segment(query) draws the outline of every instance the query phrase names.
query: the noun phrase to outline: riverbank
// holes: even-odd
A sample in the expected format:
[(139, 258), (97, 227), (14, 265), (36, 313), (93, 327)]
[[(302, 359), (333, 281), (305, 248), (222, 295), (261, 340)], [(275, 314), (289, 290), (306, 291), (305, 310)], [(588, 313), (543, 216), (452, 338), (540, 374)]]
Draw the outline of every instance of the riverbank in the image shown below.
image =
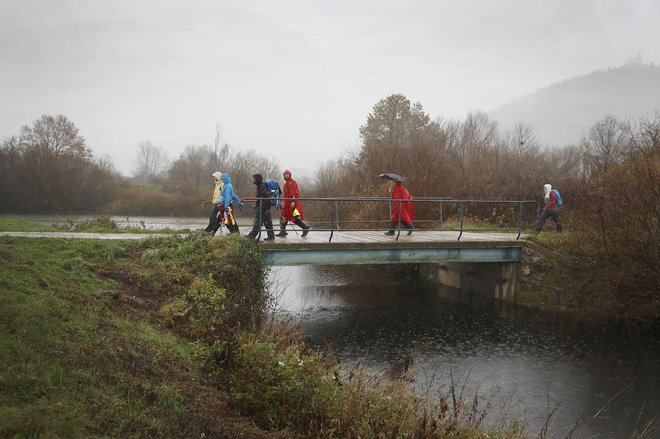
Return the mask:
[(257, 245), (239, 236), (210, 239), (200, 234), (184, 238), (176, 237), (130, 241), (0, 238), (0, 346), (0, 414), (3, 419), (0, 436), (119, 437), (404, 437), (524, 437), (520, 424), (504, 420), (492, 430), (481, 424), (481, 417), (470, 412), (466, 401), (436, 401), (434, 405), (408, 393), (402, 380), (386, 383), (362, 370), (343, 371), (330, 357), (308, 350), (293, 329), (268, 319), (271, 295), (265, 283), (266, 270)]
[(522, 258), (518, 303), (538, 309), (566, 313), (590, 321), (608, 324), (621, 324), (632, 329), (639, 328), (660, 328), (660, 276), (657, 271), (645, 269), (645, 265), (629, 258), (604, 258), (594, 246), (594, 241), (578, 232), (565, 232), (560, 234), (552, 232), (530, 237)]

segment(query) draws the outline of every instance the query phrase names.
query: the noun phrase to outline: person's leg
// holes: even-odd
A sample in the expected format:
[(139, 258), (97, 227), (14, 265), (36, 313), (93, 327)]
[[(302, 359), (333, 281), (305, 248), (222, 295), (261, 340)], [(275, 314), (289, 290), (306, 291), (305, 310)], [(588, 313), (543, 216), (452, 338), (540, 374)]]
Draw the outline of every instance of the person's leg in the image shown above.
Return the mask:
[(288, 222), (289, 221), (285, 218), (280, 218), (280, 231), (276, 236), (281, 237), (285, 237), (289, 234), (286, 231), (286, 226)]
[(390, 235), (390, 236), (395, 234), (395, 230), (397, 226), (397, 222), (393, 221), (390, 221), (389, 228), (389, 229), (386, 233), (385, 231), (385, 235)]
[(310, 226), (306, 224), (301, 220), (299, 216), (293, 218), (296, 220), (294, 221), (296, 225), (297, 225), (302, 229), (303, 229), (302, 237), (306, 237), (309, 232)]
[(271, 240), (275, 239), (270, 209), (266, 209), (264, 215), (264, 223), (267, 233), (268, 238), (266, 239)]
[(209, 219), (209, 223), (207, 227), (206, 227), (204, 231), (210, 234), (215, 233), (216, 228), (214, 231), (215, 224), (219, 221), (218, 218), (218, 214), (219, 210), (217, 205), (215, 205), (210, 215)]
[(255, 239), (259, 233), (261, 226), (261, 216), (259, 211), (258, 210), (255, 216), (254, 223), (252, 230), (248, 233), (247, 237)]
[(225, 220), (225, 224), (230, 234), (237, 233), (239, 233), (239, 228), (234, 216), (233, 204), (232, 206), (231, 204), (228, 210), (227, 218)]
[(534, 233), (539, 234), (542, 229), (546, 221), (549, 216), (549, 212), (544, 210), (541, 215), (537, 224), (534, 229)]
[(224, 207), (222, 206), (218, 206), (218, 210), (217, 219), (213, 227), (212, 234), (215, 235), (218, 230), (219, 230), (225, 219), (224, 212)]
[(559, 213), (557, 212), (551, 212), (550, 215), (551, 218), (555, 224), (557, 229), (557, 232), (561, 232), (563, 231), (563, 227), (560, 220)]

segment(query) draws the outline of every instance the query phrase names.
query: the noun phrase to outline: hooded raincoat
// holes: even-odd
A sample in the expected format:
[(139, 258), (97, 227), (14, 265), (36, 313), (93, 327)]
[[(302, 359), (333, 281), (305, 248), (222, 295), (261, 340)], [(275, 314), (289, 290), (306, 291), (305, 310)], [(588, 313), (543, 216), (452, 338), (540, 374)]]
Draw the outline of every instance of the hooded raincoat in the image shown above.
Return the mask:
[(218, 206), (224, 210), (225, 214), (224, 221), (227, 226), (237, 226), (233, 213), (233, 206), (232, 202), (236, 202), (240, 207), (243, 204), (239, 197), (234, 193), (230, 175), (226, 173), (222, 173), (220, 177), (223, 185), (218, 203)]
[(401, 182), (396, 182), (392, 195), (392, 211), (391, 222), (399, 222), (399, 215), (401, 218), (401, 222), (405, 224), (412, 224), (414, 217), (414, 203), (409, 200), (412, 200), (412, 196), (407, 189), (403, 186)]
[(215, 186), (214, 188), (212, 200), (213, 204), (219, 204), (220, 197), (222, 189), (224, 184), (221, 178), (222, 173), (218, 171), (215, 172), (211, 174), (214, 178)]
[(280, 215), (282, 224), (287, 221), (295, 222), (295, 217), (299, 215), (300, 220), (304, 220), (304, 215), (301, 201), (299, 200), (300, 196), (299, 190), (297, 182), (293, 179), (289, 170), (285, 170), (283, 176), (285, 181), (283, 189), (283, 198), (294, 198), (297, 200), (285, 200), (282, 204), (281, 212)]

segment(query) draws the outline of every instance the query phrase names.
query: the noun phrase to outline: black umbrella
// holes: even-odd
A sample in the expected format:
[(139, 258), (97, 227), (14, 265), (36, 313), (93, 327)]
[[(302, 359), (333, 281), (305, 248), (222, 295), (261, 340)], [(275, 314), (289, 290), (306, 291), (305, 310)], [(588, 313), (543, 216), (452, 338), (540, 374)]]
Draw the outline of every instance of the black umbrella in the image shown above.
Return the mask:
[(380, 174), (379, 177), (385, 179), (394, 181), (398, 182), (402, 182), (406, 179), (405, 178), (397, 174), (393, 173), (383, 173), (385, 174)]

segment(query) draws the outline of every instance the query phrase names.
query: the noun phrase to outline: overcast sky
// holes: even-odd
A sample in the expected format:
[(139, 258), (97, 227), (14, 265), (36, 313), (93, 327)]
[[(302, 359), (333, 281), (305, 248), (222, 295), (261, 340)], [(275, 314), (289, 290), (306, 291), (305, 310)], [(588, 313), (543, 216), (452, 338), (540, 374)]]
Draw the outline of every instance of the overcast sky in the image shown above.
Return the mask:
[(223, 128), (223, 140), (238, 149), (249, 149), (277, 157), (282, 166), (310, 176), (317, 165), (359, 144), (358, 130), (377, 101), (392, 93), (404, 93), (412, 102), (419, 101), (433, 118), (461, 118), (471, 110), (487, 111), (562, 79), (621, 64), (641, 54), (644, 61), (660, 63), (660, 2), (656, 0), (601, 0), (359, 1), (254, 1), (0, 0), (0, 139), (16, 133), (43, 114), (64, 114), (76, 124), (97, 156), (109, 155), (120, 172), (130, 174), (138, 142), (148, 140), (164, 148), (173, 159), (189, 144), (213, 144), (216, 122)]

